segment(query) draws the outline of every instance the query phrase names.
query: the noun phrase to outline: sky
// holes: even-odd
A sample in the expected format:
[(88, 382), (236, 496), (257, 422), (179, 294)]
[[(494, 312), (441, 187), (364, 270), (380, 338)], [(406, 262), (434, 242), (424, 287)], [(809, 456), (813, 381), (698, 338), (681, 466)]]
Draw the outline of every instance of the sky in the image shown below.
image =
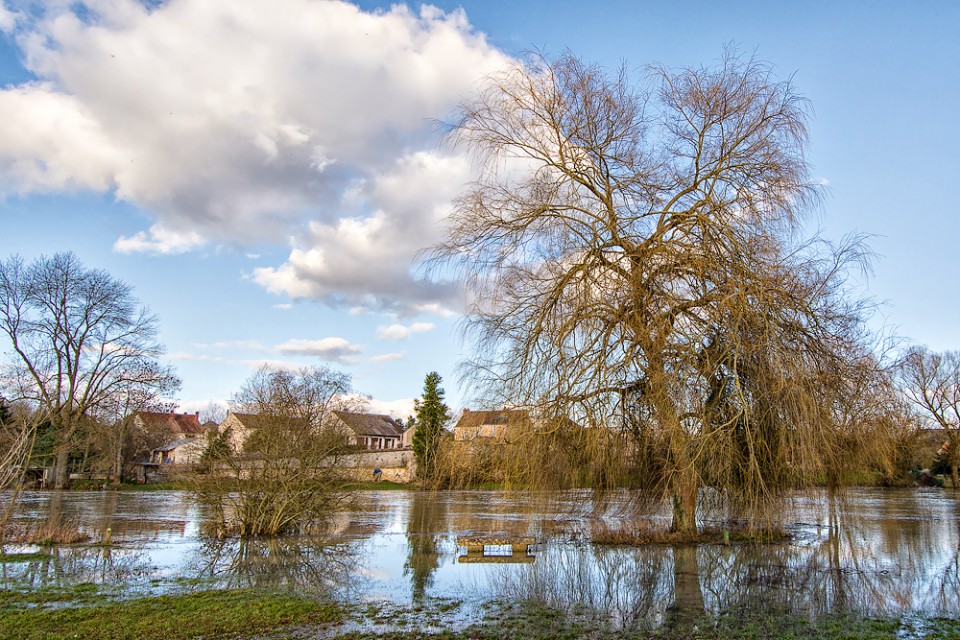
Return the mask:
[(868, 234), (877, 259), (864, 289), (877, 303), (873, 327), (937, 350), (960, 348), (960, 300), (954, 267), (960, 230), (957, 106), (960, 101), (960, 3), (950, 1), (660, 2), (477, 1), (408, 3), (289, 0), (49, 1), (5, 0), (0, 7), (0, 258), (72, 251), (89, 267), (102, 268), (134, 287), (138, 299), (158, 315), (168, 360), (184, 381), (178, 399), (184, 412), (227, 399), (264, 363), (280, 366), (329, 365), (351, 374), (356, 391), (371, 395), (371, 409), (406, 417), (428, 371), (438, 372), (454, 409), (471, 402), (455, 368), (468, 354), (458, 335), (465, 300), (456, 283), (426, 276), (417, 261), (423, 250), (440, 240), (451, 201), (471, 177), (470, 161), (441, 142), (442, 124), (482, 78), (532, 50), (549, 56), (567, 51), (612, 70), (624, 64), (638, 80), (649, 63), (678, 68), (714, 64), (728, 44), (768, 62), (812, 104), (810, 160), (828, 195), (808, 227), (835, 241), (850, 233)]

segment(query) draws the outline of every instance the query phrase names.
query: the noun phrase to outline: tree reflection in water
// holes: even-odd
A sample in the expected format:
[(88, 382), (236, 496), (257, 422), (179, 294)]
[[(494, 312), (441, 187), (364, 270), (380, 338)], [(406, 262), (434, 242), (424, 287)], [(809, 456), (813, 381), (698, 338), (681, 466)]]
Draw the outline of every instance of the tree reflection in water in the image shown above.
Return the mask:
[(636, 547), (608, 547), (557, 543), (545, 545), (535, 564), (519, 569), (498, 568), (490, 583), (497, 599), (535, 602), (600, 621), (617, 628), (658, 627), (689, 633), (707, 617), (745, 612), (813, 616), (844, 612), (872, 615), (895, 615), (912, 612), (955, 615), (960, 596), (960, 535), (953, 521), (945, 522), (925, 513), (922, 505), (900, 505), (893, 514), (861, 504), (861, 518), (827, 519), (830, 526), (801, 535), (792, 543), (713, 545), (647, 545)]
[[(599, 546), (591, 543), (595, 523), (636, 525), (633, 515), (615, 501), (596, 506), (584, 492), (562, 492), (549, 501), (525, 492), (373, 492), (359, 496), (356, 507), (332, 514), (329, 537), (238, 541), (204, 539), (204, 510), (184, 494), (174, 492), (134, 495), (27, 493), (18, 515), (22, 523), (60, 517), (75, 521), (97, 541), (106, 528), (112, 528), (114, 545), (62, 547), (0, 564), (0, 579), (7, 588), (67, 587), (82, 582), (122, 585), (125, 592), (139, 593), (224, 586), (279, 588), (365, 601), (376, 599), (421, 603), (429, 597), (456, 598), (471, 603), (530, 600), (594, 618), (615, 627), (671, 627), (688, 632), (706, 616), (751, 611), (818, 616), (826, 613), (850, 611), (877, 615), (921, 612), (955, 617), (960, 595), (960, 502), (953, 491), (852, 489), (843, 503), (820, 494), (797, 495), (793, 511), (784, 520), (795, 539), (782, 544)], [(535, 562), (514, 564), (460, 563), (455, 542), (461, 535), (504, 539), (535, 538), (539, 544)]]
[(224, 588), (261, 588), (286, 590), (322, 597), (346, 595), (352, 585), (352, 578), (357, 572), (356, 555), (351, 545), (346, 543), (332, 543), (324, 538), (304, 537), (275, 537), (271, 538), (229, 539), (208, 539), (198, 547), (188, 565), (188, 572), (201, 579), (207, 579)]
[(438, 547), (438, 534), (447, 531), (447, 501), (438, 499), (435, 493), (417, 492), (413, 495), (407, 526), (407, 535), (409, 555), (404, 567), (404, 575), (409, 576), (411, 581), (411, 598), (414, 603), (419, 604), (423, 602), (425, 592), (432, 584), (432, 576), (441, 563), (441, 553)]
[(136, 591), (139, 586), (146, 586), (153, 573), (153, 569), (145, 552), (127, 547), (95, 546), (76, 546), (42, 547), (26, 556), (24, 561), (12, 561), (0, 562), (0, 587), (12, 589), (68, 588), (79, 584), (90, 583), (107, 587), (123, 585), (125, 590)]

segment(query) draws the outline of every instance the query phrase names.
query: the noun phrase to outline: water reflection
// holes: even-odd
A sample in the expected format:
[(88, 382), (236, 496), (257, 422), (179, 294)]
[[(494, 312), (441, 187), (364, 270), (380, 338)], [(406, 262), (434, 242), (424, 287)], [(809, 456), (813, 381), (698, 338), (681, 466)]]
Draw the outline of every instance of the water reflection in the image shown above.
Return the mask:
[(411, 598), (414, 603), (421, 604), (428, 588), (432, 587), (434, 573), (441, 564), (441, 552), (437, 533), (446, 532), (448, 525), (448, 504), (425, 492), (418, 492), (413, 495), (407, 526), (407, 544), (409, 548), (408, 559), (404, 566), (404, 574), (410, 577), (411, 585)]
[(327, 539), (307, 538), (273, 538), (269, 539), (221, 540), (208, 540), (198, 546), (186, 566), (187, 574), (225, 588), (262, 588), (287, 590), (330, 598), (343, 591), (350, 584), (350, 578), (358, 570), (354, 551), (348, 543), (332, 543)]
[(152, 575), (152, 568), (145, 553), (135, 549), (120, 549), (97, 546), (77, 546), (79, 547), (41, 548), (23, 556), (25, 560), (0, 563), (0, 586), (12, 589), (33, 589), (52, 588), (65, 589), (79, 584), (90, 583), (106, 586), (133, 585), (141, 583)]
[(856, 506), (847, 502), (847, 516), (833, 527), (827, 508), (817, 514), (810, 504), (802, 515), (814, 522), (796, 530), (799, 541), (792, 544), (738, 545), (650, 545), (637, 548), (548, 545), (536, 564), (522, 571), (500, 569), (490, 589), (503, 599), (534, 601), (572, 613), (588, 610), (616, 627), (663, 626), (680, 630), (702, 621), (702, 616), (746, 610), (799, 613), (815, 616), (840, 611), (879, 615), (896, 615), (915, 611), (955, 615), (960, 596), (960, 562), (958, 558), (957, 505), (937, 499), (893, 500), (880, 494), (866, 494)]
[[(173, 492), (137, 493), (29, 493), (16, 518), (26, 521), (57, 517), (74, 520), (97, 540), (110, 528), (115, 545), (53, 549), (27, 562), (0, 563), (0, 578), (5, 586), (48, 586), (87, 582), (147, 585), (195, 579), (203, 585), (290, 589), (346, 599), (421, 603), (432, 598), (459, 598), (468, 602), (533, 600), (570, 612), (596, 617), (616, 627), (665, 626), (683, 630), (710, 615), (747, 609), (817, 615), (838, 610), (887, 615), (917, 611), (955, 615), (960, 596), (960, 501), (956, 492), (937, 490), (866, 490), (852, 491), (843, 502), (818, 494), (798, 495), (784, 518), (794, 540), (788, 544), (615, 547), (594, 546), (589, 539), (594, 526), (610, 529), (633, 519), (627, 504), (592, 505), (586, 492), (539, 494), (483, 492), (370, 492), (359, 495), (354, 505), (334, 514), (328, 539), (299, 538), (264, 541), (212, 540), (203, 536), (204, 509), (187, 494)], [(536, 541), (535, 562), (494, 563), (465, 561), (458, 540)]]
[(197, 505), (189, 494), (183, 492), (167, 491), (146, 494), (109, 491), (75, 492), (50, 491), (46, 492), (25, 492), (18, 501), (14, 521), (27, 527), (42, 522), (71, 522), (96, 541), (103, 540), (107, 529), (111, 530), (112, 539), (136, 541), (151, 539), (155, 540), (188, 537), (194, 532), (189, 528), (198, 521), (199, 514)]

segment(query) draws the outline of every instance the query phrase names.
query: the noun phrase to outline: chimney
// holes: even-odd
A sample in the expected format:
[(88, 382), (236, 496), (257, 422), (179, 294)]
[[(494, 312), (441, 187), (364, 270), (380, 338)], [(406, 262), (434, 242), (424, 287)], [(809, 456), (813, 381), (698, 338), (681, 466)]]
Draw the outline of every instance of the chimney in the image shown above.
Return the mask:
[(196, 417), (199, 422), (199, 420), (200, 412), (198, 411), (196, 411), (195, 414)]

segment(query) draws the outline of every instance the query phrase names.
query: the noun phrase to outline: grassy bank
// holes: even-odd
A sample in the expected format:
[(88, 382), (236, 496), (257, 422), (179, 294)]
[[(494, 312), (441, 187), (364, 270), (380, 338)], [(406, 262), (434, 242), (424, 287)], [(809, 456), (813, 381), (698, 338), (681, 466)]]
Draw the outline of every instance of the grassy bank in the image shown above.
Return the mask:
[(342, 611), (336, 606), (293, 596), (255, 592), (248, 590), (231, 590), (146, 598), (107, 604), (78, 606), (67, 608), (49, 608), (56, 598), (48, 597), (41, 602), (9, 592), (0, 592), (0, 640), (56, 640), (65, 639), (140, 640), (147, 637), (159, 640), (185, 640), (200, 637), (253, 637), (264, 632), (275, 631), (289, 625), (318, 625), (339, 622), (342, 618)]
[(849, 614), (824, 616), (815, 620), (788, 612), (740, 611), (714, 618), (668, 609), (662, 625), (655, 627), (611, 628), (605, 618), (587, 610), (566, 613), (535, 603), (487, 604), (473, 620), (464, 620), (461, 601), (434, 600), (412, 607), (368, 603), (342, 607), (295, 596), (244, 590), (215, 591), (117, 601), (118, 592), (110, 594), (89, 583), (65, 589), (41, 589), (26, 594), (0, 589), (0, 640), (79, 639), (127, 640), (249, 639), (278, 638), (333, 638), (341, 640), (411, 640), (428, 638), (442, 640), (554, 640), (594, 639), (635, 640), (723, 640), (734, 637), (749, 640), (893, 640), (901, 636), (917, 640), (960, 640), (960, 617), (946, 618), (914, 616), (878, 618)]
[(589, 615), (567, 615), (549, 607), (527, 604), (490, 607), (485, 620), (454, 631), (437, 630), (426, 632), (408, 621), (409, 629), (400, 630), (380, 629), (368, 631), (351, 631), (332, 636), (338, 640), (407, 640), (426, 639), (449, 640), (558, 640), (728, 640), (734, 638), (746, 640), (893, 640), (904, 637), (916, 640), (955, 640), (960, 638), (960, 619), (928, 618), (875, 618), (852, 615), (833, 615), (814, 620), (801, 616), (766, 612), (743, 612), (712, 618), (701, 616), (688, 617), (668, 609), (664, 625), (654, 628), (616, 629)]
[(388, 481), (381, 481), (377, 482), (371, 481), (362, 481), (358, 482), (351, 482), (344, 488), (349, 491), (369, 491), (374, 490), (378, 491), (397, 490), (415, 490), (419, 489), (418, 485), (412, 484), (399, 483)]

